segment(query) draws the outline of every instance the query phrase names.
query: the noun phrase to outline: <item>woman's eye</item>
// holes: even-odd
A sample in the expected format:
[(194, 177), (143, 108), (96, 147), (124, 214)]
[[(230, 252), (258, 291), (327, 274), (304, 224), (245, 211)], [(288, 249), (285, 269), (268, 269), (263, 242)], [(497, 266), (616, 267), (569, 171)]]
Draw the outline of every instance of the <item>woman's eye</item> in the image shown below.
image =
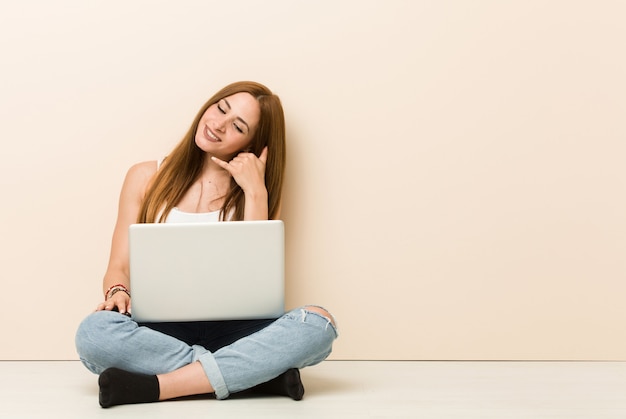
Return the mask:
[(243, 134), (243, 130), (236, 124), (234, 124), (235, 129), (239, 132)]
[(222, 106), (218, 104), (217, 107), (220, 112), (224, 114), (226, 113), (224, 109), (221, 107)]

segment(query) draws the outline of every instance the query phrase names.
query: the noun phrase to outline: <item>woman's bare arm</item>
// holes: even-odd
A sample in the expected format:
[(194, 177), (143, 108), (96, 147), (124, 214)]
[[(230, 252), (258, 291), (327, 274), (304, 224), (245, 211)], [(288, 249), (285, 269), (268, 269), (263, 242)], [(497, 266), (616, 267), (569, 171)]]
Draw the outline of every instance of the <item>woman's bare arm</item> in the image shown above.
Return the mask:
[[(136, 222), (140, 207), (150, 180), (156, 172), (157, 166), (155, 161), (135, 164), (128, 171), (120, 194), (117, 221), (114, 229), (108, 266), (103, 279), (103, 294), (112, 286), (120, 284), (130, 290), (128, 231), (129, 226)], [(116, 292), (110, 300), (102, 302), (96, 310), (110, 310), (117, 308), (122, 314), (130, 311), (130, 297), (124, 292)]]

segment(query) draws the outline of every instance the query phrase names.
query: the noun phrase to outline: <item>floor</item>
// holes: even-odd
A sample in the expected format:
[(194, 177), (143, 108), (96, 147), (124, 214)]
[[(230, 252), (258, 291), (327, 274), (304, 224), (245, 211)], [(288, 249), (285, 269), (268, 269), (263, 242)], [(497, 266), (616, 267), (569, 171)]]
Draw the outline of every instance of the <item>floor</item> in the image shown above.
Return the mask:
[(1, 361), (0, 366), (0, 418), (98, 418), (102, 417), (129, 418), (148, 417), (152, 419), (178, 417), (295, 418), (491, 418), (547, 418), (626, 419), (626, 362), (411, 362), (329, 361), (301, 371), (306, 390), (304, 399), (299, 402), (280, 397), (237, 398), (221, 401), (205, 398), (198, 398), (149, 404), (121, 406), (105, 409), (99, 408), (97, 378), (75, 361), (51, 361), (23, 362)]

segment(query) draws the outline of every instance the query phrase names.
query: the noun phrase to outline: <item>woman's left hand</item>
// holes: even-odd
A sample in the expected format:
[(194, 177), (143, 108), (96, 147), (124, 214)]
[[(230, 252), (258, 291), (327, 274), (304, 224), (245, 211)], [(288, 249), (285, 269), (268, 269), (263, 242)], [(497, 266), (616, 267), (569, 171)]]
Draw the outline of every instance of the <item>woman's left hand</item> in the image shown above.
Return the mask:
[(266, 146), (259, 157), (252, 153), (242, 152), (233, 158), (230, 162), (226, 162), (213, 156), (212, 160), (221, 167), (229, 172), (235, 181), (242, 189), (246, 193), (253, 193), (260, 188), (265, 189), (265, 170), (268, 152), (268, 148)]

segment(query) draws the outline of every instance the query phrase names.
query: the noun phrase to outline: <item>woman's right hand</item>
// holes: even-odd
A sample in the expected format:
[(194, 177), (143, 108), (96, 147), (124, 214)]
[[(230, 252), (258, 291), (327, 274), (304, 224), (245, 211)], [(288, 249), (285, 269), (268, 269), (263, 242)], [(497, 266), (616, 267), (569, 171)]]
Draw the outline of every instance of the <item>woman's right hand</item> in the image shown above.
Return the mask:
[(117, 311), (122, 314), (130, 315), (130, 310), (131, 306), (130, 297), (126, 292), (120, 291), (117, 292), (107, 300), (101, 303), (97, 306), (96, 311), (104, 311), (102, 310), (111, 311)]

